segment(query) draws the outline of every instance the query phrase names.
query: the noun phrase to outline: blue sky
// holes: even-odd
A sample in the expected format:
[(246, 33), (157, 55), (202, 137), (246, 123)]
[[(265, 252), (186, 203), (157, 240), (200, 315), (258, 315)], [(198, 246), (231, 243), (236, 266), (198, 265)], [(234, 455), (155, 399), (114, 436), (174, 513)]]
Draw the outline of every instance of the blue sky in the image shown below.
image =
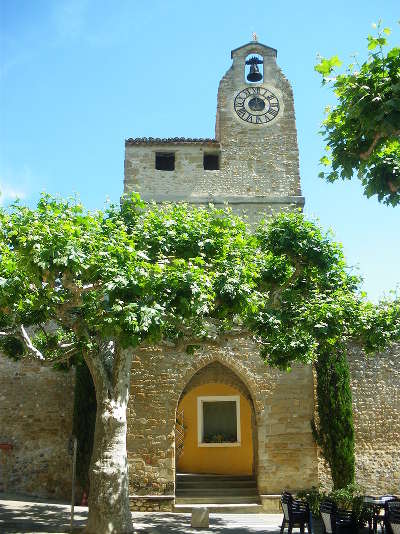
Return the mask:
[(346, 62), (355, 51), (365, 58), (367, 34), (372, 31), (371, 24), (379, 19), (394, 30), (389, 42), (393, 45), (400, 43), (398, 0), (357, 0), (272, 2), (264, 0), (197, 1), (163, 0), (0, 0), (0, 202), (6, 204), (17, 195), (32, 206), (42, 191), (68, 196), (77, 193), (88, 208), (102, 208), (107, 198), (118, 202), (123, 185), (124, 138), (142, 136), (165, 137), (213, 137), (218, 82), (230, 65), (230, 50), (250, 41), (252, 32), (256, 30), (260, 42), (278, 49), (278, 63), (293, 85), (297, 120), (302, 182), (308, 216), (317, 217), (324, 228), (332, 228), (338, 241), (342, 241), (348, 261), (364, 278), (364, 288), (374, 301), (400, 284), (400, 209), (379, 205), (376, 199), (366, 199), (357, 182), (327, 184), (318, 178), (318, 161), (323, 153), (323, 142), (318, 133), (324, 107), (335, 101), (329, 89), (321, 88), (319, 76), (313, 71), (317, 52), (327, 57), (336, 53)]

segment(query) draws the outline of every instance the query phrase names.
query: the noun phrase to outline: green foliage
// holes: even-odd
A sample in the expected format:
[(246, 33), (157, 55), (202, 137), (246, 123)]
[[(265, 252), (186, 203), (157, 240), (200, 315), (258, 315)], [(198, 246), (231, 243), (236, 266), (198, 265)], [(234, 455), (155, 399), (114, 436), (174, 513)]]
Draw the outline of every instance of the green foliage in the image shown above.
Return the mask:
[(73, 421), (73, 433), (77, 438), (77, 456), (76, 471), (77, 479), (83, 491), (89, 494), (89, 467), (92, 454), (94, 433), (96, 416), (96, 398), (94, 384), (89, 369), (85, 363), (81, 362), (76, 367)]
[(328, 154), (321, 158), (320, 163), (328, 168), (327, 172), (321, 172), (320, 176), (331, 182), (341, 179), (351, 179), (355, 173), (361, 181), (364, 188), (364, 193), (368, 198), (376, 194), (380, 202), (394, 206), (400, 204), (400, 48), (395, 47), (387, 52), (383, 49), (387, 44), (387, 37), (390, 33), (389, 27), (382, 30), (379, 22), (377, 37), (368, 35), (368, 59), (361, 65), (350, 64), (345, 73), (328, 78), (341, 63), (336, 56), (330, 59), (320, 58), (320, 62), (314, 69), (323, 76), (323, 84), (330, 83), (337, 98), (337, 105), (332, 109), (328, 108), (322, 131), (326, 141)]
[[(318, 394), (320, 412), (316, 434), (331, 468), (336, 489), (348, 482), (354, 470), (354, 450), (349, 377), (344, 348), (349, 341), (361, 343), (370, 352), (383, 349), (391, 340), (400, 339), (400, 302), (396, 299), (373, 306), (358, 293), (359, 279), (349, 272), (340, 246), (299, 212), (278, 214), (251, 235), (245, 223), (228, 210), (194, 208), (184, 204), (166, 205), (144, 204), (136, 194), (118, 206), (111, 206), (104, 212), (86, 212), (78, 202), (58, 199), (43, 195), (36, 210), (16, 204), (8, 211), (0, 210), (0, 340), (15, 339), (25, 344), (16, 344), (8, 350), (21, 357), (38, 357), (67, 366), (85, 361), (91, 371), (98, 395), (110, 395), (121, 380), (126, 348), (166, 340), (180, 344), (190, 353), (204, 341), (240, 324), (254, 334), (261, 348), (261, 355), (268, 364), (289, 370), (293, 362), (316, 363), (321, 383)], [(77, 404), (76, 413), (84, 413), (82, 406), (91, 402), (87, 399)], [(31, 333), (31, 344), (23, 337), (22, 325)], [(111, 340), (114, 351), (107, 350)]]
[(6, 354), (10, 358), (15, 360), (19, 360), (23, 355), (25, 351), (24, 349), (24, 345), (20, 339), (12, 335), (11, 335), (0, 338), (0, 351)]
[(308, 503), (312, 515), (316, 518), (320, 517), (320, 506), (324, 500), (328, 498), (328, 493), (321, 491), (319, 487), (313, 486), (309, 489), (307, 489), (297, 492), (296, 497)]
[(313, 433), (325, 459), (330, 466), (334, 489), (342, 488), (354, 482), (355, 470), (354, 435), (352, 412), (352, 398), (350, 384), (350, 376), (346, 352), (332, 348), (320, 354), (315, 365), (317, 376), (318, 424), (313, 423)]
[(355, 483), (351, 483), (339, 489), (333, 490), (330, 492), (324, 492), (319, 488), (314, 486), (310, 489), (307, 489), (297, 493), (297, 497), (307, 502), (314, 517), (320, 517), (319, 509), (322, 502), (327, 499), (335, 503), (339, 509), (346, 510), (352, 510), (356, 520), (360, 526), (364, 524), (368, 518), (369, 514), (368, 510), (366, 510), (363, 502), (365, 490), (359, 485)]
[(352, 510), (357, 520), (362, 522), (364, 515), (364, 500), (365, 490), (358, 484), (353, 482), (339, 489), (334, 489), (329, 493), (328, 498), (334, 502), (340, 509)]

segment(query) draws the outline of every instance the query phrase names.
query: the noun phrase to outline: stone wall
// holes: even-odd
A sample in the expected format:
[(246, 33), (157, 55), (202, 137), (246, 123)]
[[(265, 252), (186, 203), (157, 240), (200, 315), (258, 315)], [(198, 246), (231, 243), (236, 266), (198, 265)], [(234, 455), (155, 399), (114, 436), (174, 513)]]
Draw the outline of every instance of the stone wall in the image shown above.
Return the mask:
[[(387, 351), (374, 355), (367, 356), (360, 350), (353, 347), (349, 352), (349, 360), (353, 401), (353, 407), (355, 434), (356, 470), (356, 480), (365, 490), (367, 494), (400, 493), (400, 344), (393, 344)], [(320, 457), (319, 476), (321, 485), (326, 488), (331, 488), (330, 472)]]
[[(302, 203), (300, 188), (293, 178), (279, 181), (268, 176), (262, 165), (255, 171), (247, 161), (240, 164), (240, 171), (233, 168), (232, 151), (236, 149), (236, 159), (240, 162), (240, 156), (244, 156), (242, 148), (236, 144), (225, 157), (228, 147), (224, 146), (221, 151), (221, 170), (203, 170), (203, 154), (211, 150), (213, 146), (200, 142), (144, 142), (131, 144), (128, 139), (126, 143), (125, 158), (125, 173), (124, 194), (134, 191), (139, 192), (143, 199), (154, 201), (185, 201), (193, 203), (237, 203), (244, 202), (261, 203), (266, 202), (285, 203), (289, 201)], [(175, 153), (175, 171), (155, 170), (155, 154), (162, 151)], [(262, 158), (265, 147), (259, 146), (259, 158)]]
[(386, 351), (377, 355), (365, 356), (361, 351), (354, 349), (350, 352), (349, 358), (353, 399), (353, 403), (356, 445), (356, 479), (366, 489), (367, 493), (377, 494), (390, 493), (400, 494), (400, 344), (396, 344)]
[(0, 491), (5, 491), (47, 497), (68, 498), (71, 490), (71, 462), (67, 452), (68, 439), (72, 431), (72, 423), (74, 384), (74, 373), (57, 371), (35, 362), (18, 363), (0, 355), (0, 443), (8, 443), (12, 445), (10, 452), (0, 451)]
[(175, 480), (175, 420), (178, 401), (187, 384), (195, 373), (209, 364), (219, 363), (238, 376), (250, 393), (254, 407), (256, 421), (258, 448), (258, 459), (257, 480), (260, 494), (274, 494), (285, 488), (294, 490), (308, 487), (317, 483), (317, 451), (311, 434), (310, 423), (314, 409), (312, 372), (310, 367), (296, 366), (290, 374), (267, 368), (260, 358), (257, 346), (249, 338), (238, 333), (236, 337), (223, 337), (215, 344), (205, 345), (192, 355), (169, 348), (144, 348), (136, 353), (132, 365), (131, 396), (128, 408), (128, 428), (127, 445), (130, 470), (130, 490), (132, 495), (174, 494)]
[[(128, 432), (127, 441), (133, 509), (171, 509), (174, 495), (175, 465), (174, 437), (175, 413), (179, 398), (188, 384), (200, 384), (215, 380), (232, 385), (250, 394), (255, 410), (258, 440), (258, 483), (261, 494), (278, 493), (284, 488), (299, 489), (319, 483), (328, 488), (330, 484), (329, 472), (317, 456), (309, 425), (313, 410), (313, 382), (310, 368), (297, 366), (288, 374), (267, 368), (261, 360), (256, 347), (247, 337), (223, 338), (217, 344), (205, 346), (192, 355), (169, 348), (145, 348), (136, 352), (132, 366), (131, 397), (128, 408)], [(33, 363), (21, 364), (0, 356), (0, 443), (11, 443), (12, 451), (0, 451), (0, 490), (46, 497), (69, 498), (71, 459), (65, 452), (72, 425), (74, 372), (64, 373)], [(356, 438), (356, 477), (368, 493), (379, 494), (389, 492), (400, 493), (400, 345), (393, 345), (389, 350), (378, 355), (365, 357), (361, 351), (353, 349), (349, 354)], [(138, 499), (135, 495), (147, 496)]]

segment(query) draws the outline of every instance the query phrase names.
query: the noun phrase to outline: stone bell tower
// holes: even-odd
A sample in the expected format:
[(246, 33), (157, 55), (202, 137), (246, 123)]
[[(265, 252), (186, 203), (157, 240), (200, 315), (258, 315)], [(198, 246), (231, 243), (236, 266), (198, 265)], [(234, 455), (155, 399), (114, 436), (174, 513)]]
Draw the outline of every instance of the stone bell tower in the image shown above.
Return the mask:
[(252, 223), (274, 212), (304, 206), (304, 199), (301, 195), (297, 139), (292, 88), (276, 63), (276, 50), (254, 40), (230, 52), (234, 62), (220, 82), (218, 93), (215, 139), (181, 138), (131, 138), (126, 140), (125, 175), (124, 192), (138, 191), (145, 200), (164, 201), (184, 201), (197, 205), (206, 205), (211, 202), (218, 206), (228, 202), (234, 211), (240, 214), (246, 213)]
[[(305, 202), (301, 196), (297, 137), (292, 89), (276, 62), (277, 50), (254, 41), (231, 51), (232, 65), (220, 82), (218, 96), (216, 127), (216, 137), (221, 147), (221, 166), (231, 178), (231, 191), (252, 200), (261, 199), (265, 202), (275, 202), (280, 200), (282, 204), (293, 203), (301, 206)], [(246, 77), (246, 66), (251, 68)]]

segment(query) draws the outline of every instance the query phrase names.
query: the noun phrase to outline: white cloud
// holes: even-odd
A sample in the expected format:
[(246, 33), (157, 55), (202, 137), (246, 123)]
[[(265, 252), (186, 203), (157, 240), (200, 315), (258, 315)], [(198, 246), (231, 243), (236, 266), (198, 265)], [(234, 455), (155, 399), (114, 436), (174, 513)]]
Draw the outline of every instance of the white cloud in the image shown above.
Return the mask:
[(0, 205), (2, 205), (18, 198), (22, 199), (26, 196), (25, 192), (21, 189), (15, 188), (13, 186), (6, 183), (0, 179)]
[(0, 205), (8, 204), (18, 198), (23, 199), (27, 197), (30, 188), (30, 184), (34, 183), (31, 169), (27, 165), (18, 171), (8, 169), (2, 169), (0, 173)]

